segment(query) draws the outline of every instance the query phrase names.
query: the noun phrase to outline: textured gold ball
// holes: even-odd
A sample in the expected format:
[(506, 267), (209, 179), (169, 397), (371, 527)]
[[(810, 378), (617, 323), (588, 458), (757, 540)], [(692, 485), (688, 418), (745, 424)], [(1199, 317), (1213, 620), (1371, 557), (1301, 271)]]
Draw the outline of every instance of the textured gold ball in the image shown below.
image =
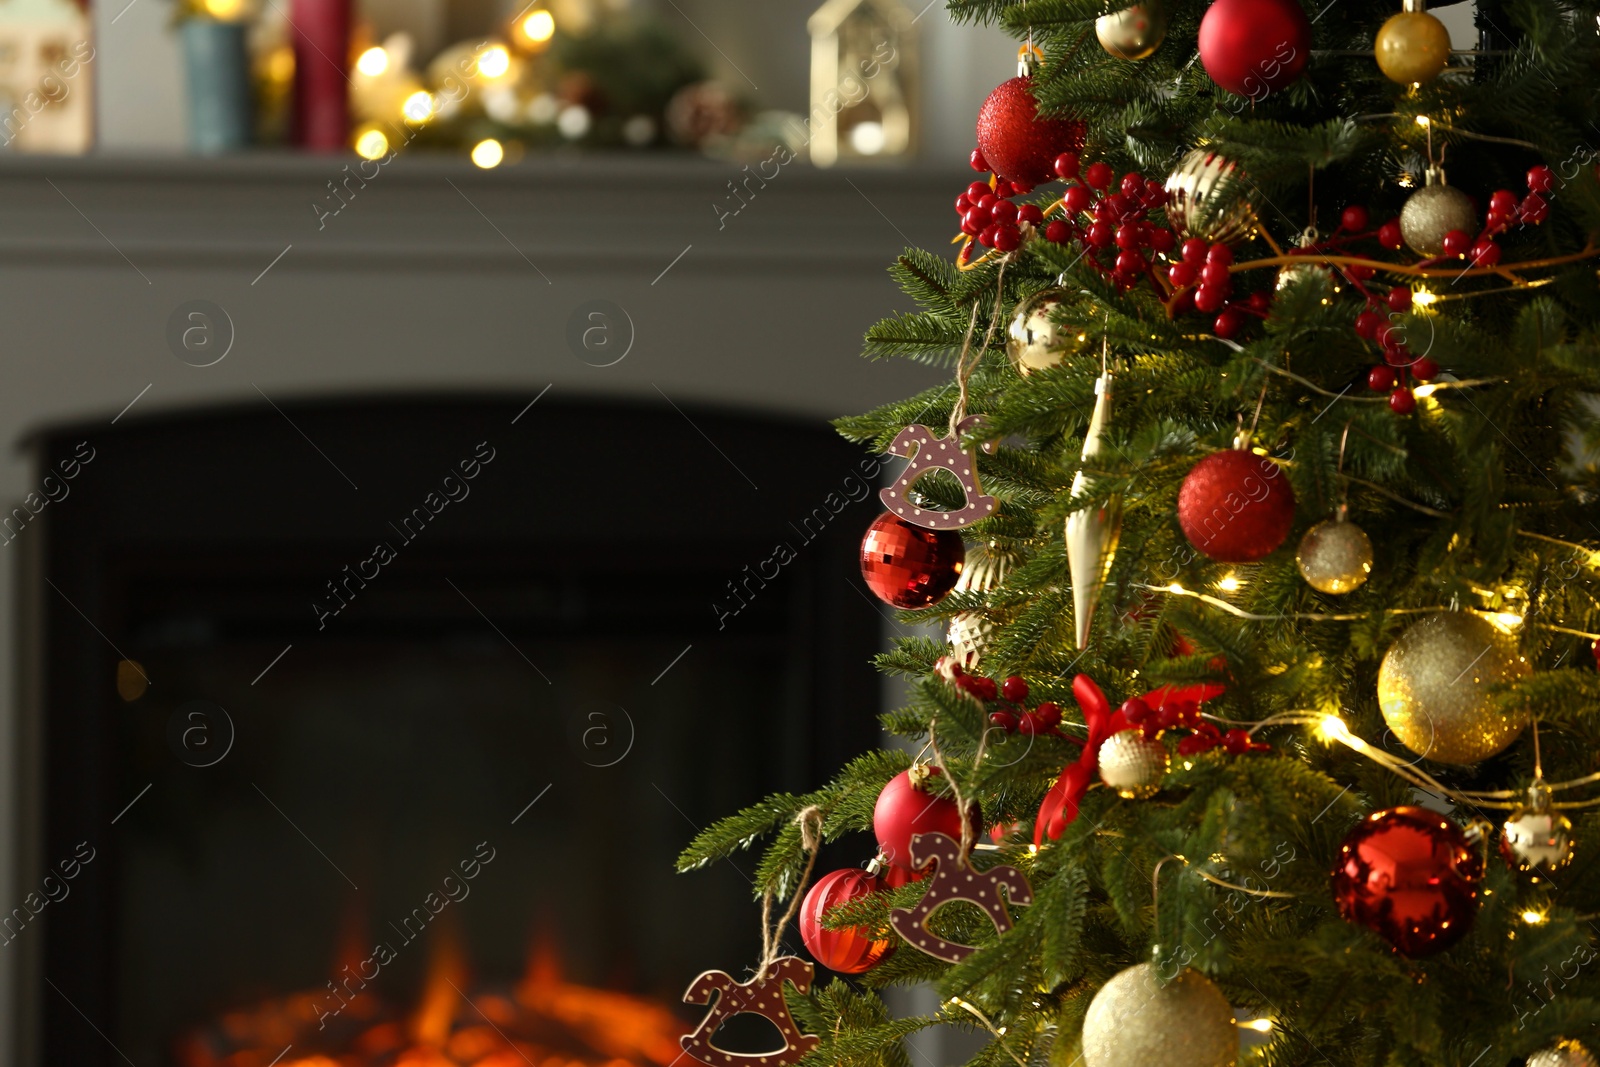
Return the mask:
[(1082, 350), (1087, 345), (1087, 337), (1081, 329), (1064, 325), (1051, 318), (1063, 295), (1060, 290), (1044, 290), (1025, 300), (1018, 306), (1008, 330), (1006, 345), (1008, 355), (1014, 367), (1024, 376), (1061, 365), (1068, 357)]
[(1402, 236), (1414, 252), (1426, 256), (1441, 255), (1445, 235), (1454, 229), (1473, 235), (1477, 233), (1477, 217), (1470, 198), (1460, 190), (1444, 184), (1433, 184), (1414, 191), (1404, 204), (1400, 219)]
[(1114, 734), (1101, 745), (1098, 766), (1102, 781), (1126, 799), (1145, 799), (1157, 793), (1170, 765), (1168, 749), (1158, 740), (1145, 737), (1139, 729), (1129, 729)]
[(1168, 221), (1185, 237), (1198, 237), (1214, 243), (1234, 243), (1250, 234), (1255, 224), (1254, 205), (1246, 198), (1236, 196), (1242, 176), (1235, 163), (1213, 152), (1195, 148), (1185, 155), (1165, 183), (1168, 200), (1166, 211)]
[[(987, 593), (1001, 585), (1013, 561), (987, 544), (969, 545), (962, 573), (954, 588), (954, 592)], [(963, 612), (952, 617), (947, 632), (947, 640), (951, 647), (953, 657), (965, 668), (976, 667), (991, 639), (995, 626), (983, 613)]]
[(1581, 1044), (1577, 1041), (1567, 1040), (1556, 1046), (1538, 1051), (1526, 1060), (1527, 1067), (1600, 1067), (1600, 1061)]
[(1112, 977), (1093, 998), (1085, 1016), (1082, 1038), (1082, 1054), (1085, 1067), (1234, 1067), (1240, 1040), (1230, 1004), (1217, 986), (1197, 971), (1185, 968), (1174, 980), (1162, 987), (1154, 963), (1133, 966)]
[(1356, 523), (1334, 519), (1319, 523), (1307, 531), (1297, 549), (1296, 562), (1302, 576), (1314, 589), (1327, 594), (1343, 594), (1351, 592), (1365, 583), (1372, 569), (1373, 551), (1369, 538)]
[(1146, 58), (1157, 50), (1164, 39), (1168, 23), (1168, 14), (1163, 0), (1148, 0), (1116, 12), (1101, 16), (1096, 21), (1096, 35), (1104, 50), (1114, 56), (1129, 60), (1138, 60)]
[(1376, 59), (1380, 69), (1390, 80), (1404, 84), (1425, 83), (1437, 77), (1445, 69), (1451, 50), (1449, 32), (1441, 21), (1427, 11), (1404, 11), (1390, 17), (1379, 30), (1374, 43)]
[(1494, 705), (1488, 690), (1496, 684), (1529, 675), (1532, 669), (1511, 638), (1480, 617), (1464, 610), (1429, 615), (1402, 634), (1384, 657), (1378, 678), (1378, 696), (1384, 720), (1403, 744), (1417, 754), (1445, 763), (1472, 764), (1495, 755), (1507, 748), (1525, 728), (1527, 719), (1504, 716)]

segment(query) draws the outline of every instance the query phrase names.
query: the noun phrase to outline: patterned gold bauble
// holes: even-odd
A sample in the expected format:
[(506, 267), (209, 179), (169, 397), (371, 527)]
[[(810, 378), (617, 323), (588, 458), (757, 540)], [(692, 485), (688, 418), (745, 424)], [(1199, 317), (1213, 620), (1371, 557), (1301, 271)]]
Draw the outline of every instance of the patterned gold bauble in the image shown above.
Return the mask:
[(1426, 185), (1412, 193), (1403, 206), (1400, 218), (1402, 237), (1415, 253), (1426, 256), (1436, 256), (1442, 253), (1444, 236), (1454, 229), (1471, 235), (1477, 234), (1477, 215), (1470, 198), (1460, 190), (1446, 184), (1442, 168), (1430, 167), (1427, 173)]
[(1233, 243), (1249, 235), (1255, 226), (1255, 207), (1246, 199), (1237, 195), (1242, 176), (1235, 163), (1216, 153), (1195, 148), (1185, 155), (1164, 185), (1169, 198), (1166, 208), (1168, 220), (1181, 236), (1202, 238), (1213, 243)]
[(1129, 60), (1141, 60), (1153, 54), (1164, 40), (1169, 18), (1164, 0), (1146, 0), (1120, 11), (1101, 16), (1096, 21), (1096, 35), (1104, 50), (1114, 56)]
[(1566, 1040), (1555, 1046), (1541, 1050), (1528, 1057), (1526, 1063), (1527, 1067), (1600, 1067), (1600, 1061), (1579, 1042), (1571, 1040)]
[[(1001, 585), (1013, 562), (991, 544), (968, 546), (965, 565), (953, 592), (987, 593)], [(978, 664), (994, 630), (994, 624), (980, 612), (963, 612), (952, 617), (947, 632), (947, 640), (951, 647), (953, 657), (965, 668), (972, 668)]]
[(1196, 970), (1186, 969), (1163, 987), (1155, 964), (1147, 963), (1131, 967), (1112, 977), (1096, 994), (1085, 1014), (1082, 1037), (1082, 1056), (1085, 1067), (1233, 1067), (1238, 1059), (1239, 1037), (1232, 1008), (1219, 988)]
[(1024, 376), (1061, 365), (1068, 357), (1081, 351), (1087, 343), (1087, 337), (1082, 329), (1061, 324), (1052, 317), (1065, 294), (1059, 290), (1044, 290), (1023, 301), (1017, 308), (1007, 332), (1006, 346), (1008, 355), (1014, 367)]
[(1450, 56), (1451, 42), (1448, 30), (1440, 20), (1425, 11), (1423, 0), (1404, 0), (1402, 12), (1390, 17), (1378, 31), (1374, 44), (1376, 61), (1384, 75), (1393, 81), (1405, 84), (1430, 82), (1444, 70)]
[(1496, 684), (1527, 676), (1532, 670), (1513, 639), (1479, 616), (1462, 610), (1430, 615), (1408, 629), (1386, 653), (1379, 672), (1378, 695), (1385, 722), (1404, 745), (1418, 754), (1445, 763), (1472, 764), (1495, 755), (1507, 748), (1526, 727), (1526, 718), (1505, 716), (1495, 707), (1489, 691)]
[(1317, 524), (1306, 532), (1299, 544), (1296, 555), (1298, 569), (1307, 583), (1322, 593), (1339, 595), (1351, 592), (1365, 583), (1373, 566), (1373, 550), (1369, 538), (1359, 526), (1343, 518), (1335, 518)]
[(1157, 794), (1170, 765), (1168, 749), (1159, 740), (1145, 737), (1140, 729), (1128, 729), (1111, 735), (1101, 746), (1098, 766), (1102, 781), (1126, 799), (1143, 799)]
[(1521, 871), (1553, 872), (1565, 866), (1573, 858), (1572, 821), (1553, 808), (1550, 790), (1540, 780), (1529, 789), (1526, 803), (1514, 809), (1504, 824), (1500, 845), (1502, 854), (1507, 862)]

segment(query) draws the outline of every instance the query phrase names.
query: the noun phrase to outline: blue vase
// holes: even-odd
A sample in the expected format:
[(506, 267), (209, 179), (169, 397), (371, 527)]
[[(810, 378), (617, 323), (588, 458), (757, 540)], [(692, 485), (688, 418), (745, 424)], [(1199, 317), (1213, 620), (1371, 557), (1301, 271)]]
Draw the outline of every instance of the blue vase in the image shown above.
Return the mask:
[(242, 23), (190, 18), (182, 22), (181, 29), (187, 71), (190, 146), (198, 154), (214, 155), (240, 150), (250, 144), (253, 119), (246, 34), (247, 27)]

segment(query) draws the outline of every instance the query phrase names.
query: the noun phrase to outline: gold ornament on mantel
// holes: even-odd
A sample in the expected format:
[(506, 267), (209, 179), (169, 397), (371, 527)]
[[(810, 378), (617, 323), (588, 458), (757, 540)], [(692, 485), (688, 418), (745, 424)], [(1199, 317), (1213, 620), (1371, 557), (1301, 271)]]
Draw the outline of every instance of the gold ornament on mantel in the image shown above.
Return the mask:
[(1431, 164), (1426, 171), (1426, 185), (1412, 193), (1403, 206), (1400, 218), (1401, 233), (1405, 241), (1417, 254), (1432, 257), (1442, 254), (1444, 237), (1455, 229), (1471, 235), (1477, 234), (1477, 215), (1471, 200), (1464, 192), (1447, 184), (1443, 167)]
[(1527, 718), (1502, 714), (1489, 692), (1492, 686), (1528, 676), (1532, 668), (1513, 639), (1480, 616), (1467, 611), (1446, 611), (1426, 617), (1406, 630), (1385, 655), (1379, 672), (1378, 695), (1383, 718), (1402, 743), (1417, 754), (1446, 764), (1473, 764), (1502, 752), (1514, 742), (1527, 725)]
[(1448, 30), (1440, 20), (1425, 10), (1425, 0), (1403, 0), (1403, 11), (1390, 17), (1378, 31), (1374, 44), (1375, 58), (1382, 73), (1391, 80), (1403, 84), (1419, 84), (1431, 81), (1445, 69), (1451, 52), (1451, 42)]
[[(1199, 237), (1213, 243), (1234, 243), (1248, 236), (1256, 225), (1254, 206), (1246, 198), (1233, 196), (1243, 176), (1236, 164), (1217, 153), (1203, 148), (1196, 148), (1187, 153), (1166, 180), (1165, 187), (1169, 199), (1165, 209), (1168, 220), (1183, 237)], [(1231, 201), (1226, 208), (1218, 210), (1218, 202), (1226, 197)]]
[(1142, 60), (1153, 54), (1164, 40), (1169, 18), (1165, 0), (1146, 0), (1140, 3), (1096, 18), (1096, 36), (1105, 51), (1116, 57), (1132, 61)]
[(1369, 538), (1361, 528), (1347, 519), (1347, 508), (1341, 506), (1335, 518), (1317, 524), (1310, 528), (1300, 541), (1296, 554), (1297, 567), (1306, 582), (1321, 593), (1341, 595), (1354, 591), (1366, 582), (1373, 565), (1373, 549)]
[(1173, 980), (1163, 985), (1154, 963), (1145, 963), (1126, 969), (1111, 978), (1094, 997), (1085, 1014), (1082, 1035), (1082, 1056), (1085, 1067), (1235, 1067), (1240, 1042), (1232, 1008), (1219, 988), (1194, 968), (1184, 970)]
[(1584, 1046), (1575, 1040), (1564, 1040), (1557, 1045), (1539, 1051), (1527, 1058), (1526, 1067), (1600, 1067), (1600, 1061)]

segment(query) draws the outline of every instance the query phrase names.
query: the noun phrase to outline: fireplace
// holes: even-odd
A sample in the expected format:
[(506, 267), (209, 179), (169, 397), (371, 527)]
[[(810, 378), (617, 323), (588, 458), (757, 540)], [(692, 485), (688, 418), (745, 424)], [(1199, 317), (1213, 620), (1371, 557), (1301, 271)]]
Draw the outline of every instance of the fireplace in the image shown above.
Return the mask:
[(876, 738), (878, 615), (855, 579), (854, 550), (875, 509), (860, 454), (819, 424), (661, 405), (603, 404), (532, 395), (287, 403), (45, 429), (30, 440), (39, 494), (0, 527), (21, 575), (24, 645), (22, 885), (33, 888), (0, 925), (0, 944), (20, 959), (21, 1063), (194, 1067), (377, 1063), (651, 1067), (687, 980), (707, 967), (736, 969), (756, 956), (756, 922), (741, 864), (681, 878), (671, 870), (675, 851), (706, 822), (775, 790), (807, 788)]

